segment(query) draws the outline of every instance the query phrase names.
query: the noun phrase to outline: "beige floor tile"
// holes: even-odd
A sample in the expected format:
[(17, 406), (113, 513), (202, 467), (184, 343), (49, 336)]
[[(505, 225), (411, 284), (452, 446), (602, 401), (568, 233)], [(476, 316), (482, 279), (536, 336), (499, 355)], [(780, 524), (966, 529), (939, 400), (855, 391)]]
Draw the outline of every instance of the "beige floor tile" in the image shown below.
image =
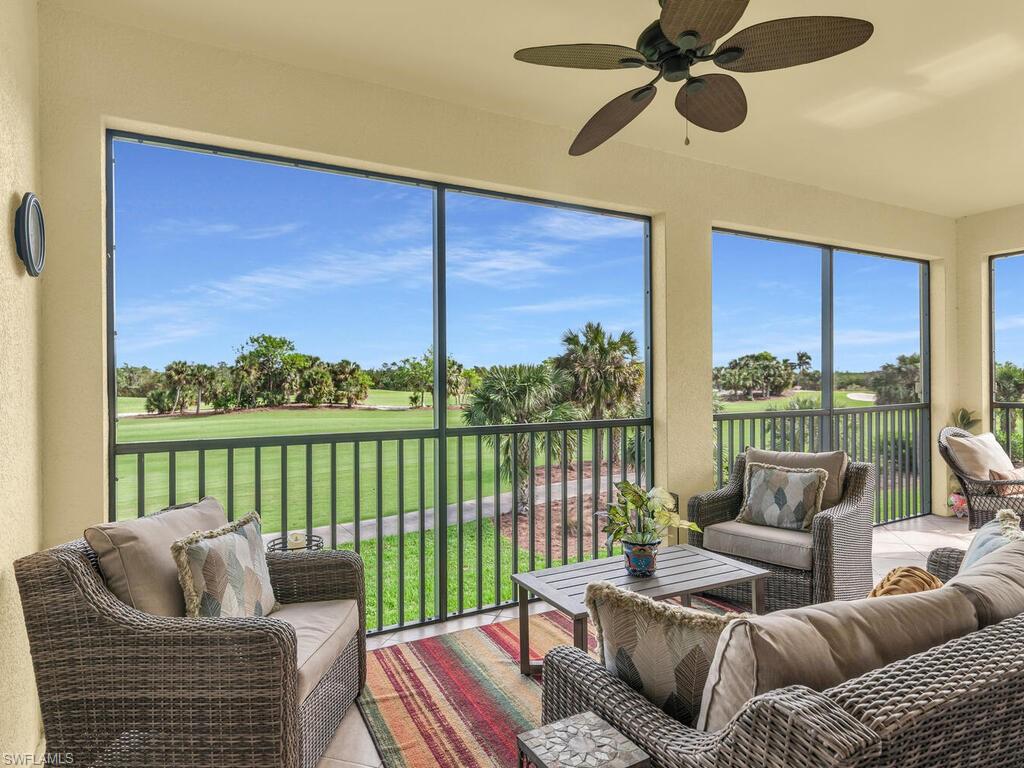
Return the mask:
[(382, 763), (360, 713), (354, 704), (346, 714), (333, 739), (328, 746), (317, 768), (345, 768), (352, 766), (378, 768)]

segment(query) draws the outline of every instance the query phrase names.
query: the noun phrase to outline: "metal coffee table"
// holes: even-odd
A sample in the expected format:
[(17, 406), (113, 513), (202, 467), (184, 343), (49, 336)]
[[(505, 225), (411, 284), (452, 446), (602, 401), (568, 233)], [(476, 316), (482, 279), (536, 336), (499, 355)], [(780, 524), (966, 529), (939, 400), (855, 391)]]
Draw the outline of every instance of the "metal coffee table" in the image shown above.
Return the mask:
[(656, 574), (650, 578), (640, 578), (627, 575), (622, 557), (616, 556), (576, 563), (533, 572), (513, 574), (512, 579), (518, 589), (520, 648), (520, 665), (522, 674), (531, 675), (541, 671), (542, 664), (531, 660), (529, 650), (529, 597), (531, 593), (573, 619), (573, 644), (586, 651), (588, 636), (588, 612), (584, 600), (587, 584), (596, 581), (606, 581), (657, 600), (679, 596), (687, 606), (690, 595), (718, 588), (749, 582), (752, 588), (752, 611), (759, 614), (764, 606), (766, 582), (769, 571), (712, 552), (687, 545), (678, 545), (663, 549), (658, 553)]

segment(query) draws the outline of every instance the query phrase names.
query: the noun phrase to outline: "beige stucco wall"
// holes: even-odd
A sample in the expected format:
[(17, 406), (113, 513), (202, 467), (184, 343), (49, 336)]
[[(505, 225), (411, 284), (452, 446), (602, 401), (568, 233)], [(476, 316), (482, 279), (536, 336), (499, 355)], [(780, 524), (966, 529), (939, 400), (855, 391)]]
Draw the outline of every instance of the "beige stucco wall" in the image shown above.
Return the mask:
[(0, 32), (0, 194), (4, 208), (0, 222), (0, 436), (0, 629), (0, 764), (5, 753), (34, 753), (39, 743), (41, 730), (30, 657), (12, 565), (15, 559), (38, 549), (41, 541), (41, 515), (39, 445), (39, 298), (43, 280), (29, 278), (16, 254), (13, 232), (14, 214), (24, 192), (35, 191), (46, 204), (40, 183), (38, 127), (38, 60), (36, 0), (11, 0), (5, 2)]
[(957, 368), (959, 372), (959, 394), (962, 405), (983, 414), (983, 425), (990, 425), (990, 365), (991, 331), (989, 322), (991, 307), (988, 284), (989, 278), (989, 258), (995, 255), (1024, 251), (1024, 205), (962, 218), (957, 223), (958, 255), (959, 269), (961, 274), (957, 293), (959, 308)]
[(952, 220), (617, 143), (580, 160), (566, 156), (570, 132), (385, 88), (101, 22), (46, 4), (41, 9), (42, 144), (53, 262), (49, 267), (43, 300), (42, 360), (45, 369), (61, 372), (44, 380), (45, 541), (52, 544), (80, 535), (82, 528), (103, 518), (106, 492), (104, 342), (103, 131), (110, 126), (414, 175), (655, 215), (654, 292), (656, 471), (659, 479), (684, 497), (711, 484), (711, 332), (710, 255), (711, 227), (720, 225), (934, 260), (935, 411), (943, 420), (952, 400), (951, 382), (942, 373), (955, 351), (954, 303), (940, 291), (955, 284), (955, 228)]

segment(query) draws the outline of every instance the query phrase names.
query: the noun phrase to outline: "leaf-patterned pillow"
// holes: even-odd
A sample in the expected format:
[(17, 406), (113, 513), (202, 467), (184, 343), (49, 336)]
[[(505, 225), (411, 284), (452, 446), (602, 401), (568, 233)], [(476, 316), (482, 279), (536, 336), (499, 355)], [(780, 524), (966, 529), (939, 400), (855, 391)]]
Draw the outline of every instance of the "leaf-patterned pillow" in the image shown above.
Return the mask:
[(829, 472), (819, 468), (785, 468), (755, 462), (746, 465), (743, 502), (737, 521), (760, 525), (795, 530), (809, 530), (814, 516), (820, 512)]
[(690, 727), (694, 724), (700, 711), (703, 691), (720, 634), (730, 622), (748, 615), (739, 613), (719, 615), (654, 600), (603, 581), (589, 583), (586, 593), (586, 603), (597, 630), (602, 663), (609, 670), (671, 716)]
[(171, 549), (178, 568), (178, 577), (184, 594), (187, 617), (238, 617), (265, 616), (277, 608), (263, 546), (259, 516), (254, 510), (235, 522), (215, 530), (203, 532), (198, 531), (174, 543)]

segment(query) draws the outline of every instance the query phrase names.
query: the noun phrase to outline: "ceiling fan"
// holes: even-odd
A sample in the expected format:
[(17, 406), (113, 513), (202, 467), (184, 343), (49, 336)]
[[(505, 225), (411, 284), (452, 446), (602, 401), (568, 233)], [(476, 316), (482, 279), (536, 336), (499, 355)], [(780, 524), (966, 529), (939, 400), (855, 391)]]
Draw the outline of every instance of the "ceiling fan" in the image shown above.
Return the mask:
[(716, 42), (737, 25), (750, 0), (660, 0), (662, 15), (641, 33), (635, 48), (611, 44), (568, 44), (525, 48), (515, 53), (516, 60), (547, 66), (600, 70), (645, 68), (658, 73), (650, 83), (620, 95), (600, 109), (579, 132), (568, 153), (578, 157), (598, 147), (635, 119), (655, 98), (658, 82), (683, 83), (676, 97), (675, 107), (686, 120), (708, 130), (723, 132), (737, 128), (747, 117), (747, 101), (738, 80), (726, 74), (693, 74), (690, 68), (707, 61), (732, 72), (755, 72), (786, 68), (835, 56), (862, 45), (871, 37), (874, 27), (869, 21), (844, 17), (816, 16), (775, 19), (738, 31), (716, 47)]

